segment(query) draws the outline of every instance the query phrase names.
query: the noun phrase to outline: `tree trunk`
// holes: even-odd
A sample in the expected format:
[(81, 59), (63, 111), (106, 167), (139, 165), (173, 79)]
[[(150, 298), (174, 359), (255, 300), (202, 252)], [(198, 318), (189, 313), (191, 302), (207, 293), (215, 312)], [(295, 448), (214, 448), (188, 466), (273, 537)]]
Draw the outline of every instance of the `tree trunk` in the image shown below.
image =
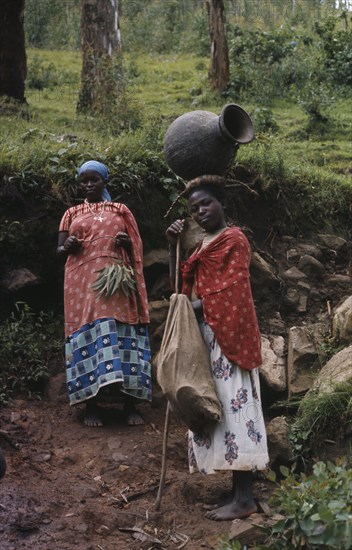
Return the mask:
[(228, 47), (226, 27), (226, 20), (224, 4), (224, 0), (206, 0), (209, 23), (209, 29), (211, 41), (211, 60), (209, 74), (212, 89), (222, 93), (228, 84), (229, 80), (229, 64)]
[(119, 0), (81, 0), (82, 53), (83, 57), (81, 79), (81, 88), (77, 108), (78, 112), (91, 112), (106, 113), (110, 105), (114, 103), (116, 99), (118, 82), (122, 77), (121, 48), (121, 39), (119, 23)]
[(5, 95), (25, 103), (24, 92), (27, 66), (26, 65), (25, 39), (24, 36), (24, 8), (25, 0), (0, 0), (0, 18), (1, 22), (0, 39), (0, 95)]

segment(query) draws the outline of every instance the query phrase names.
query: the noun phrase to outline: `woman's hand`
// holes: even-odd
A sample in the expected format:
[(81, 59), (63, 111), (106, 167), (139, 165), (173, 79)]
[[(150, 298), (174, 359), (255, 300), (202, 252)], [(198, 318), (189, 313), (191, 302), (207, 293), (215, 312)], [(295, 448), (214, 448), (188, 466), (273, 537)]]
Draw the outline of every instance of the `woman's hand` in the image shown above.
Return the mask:
[(178, 219), (175, 222), (170, 225), (166, 231), (166, 236), (168, 241), (171, 246), (175, 246), (177, 242), (178, 236), (182, 233), (184, 226), (185, 220)]
[(63, 250), (68, 254), (74, 253), (80, 249), (82, 245), (80, 241), (76, 236), (72, 235), (71, 234), (64, 242), (62, 246)]
[(116, 246), (121, 246), (125, 248), (126, 250), (130, 250), (131, 246), (131, 240), (129, 236), (126, 232), (118, 232), (116, 238)]

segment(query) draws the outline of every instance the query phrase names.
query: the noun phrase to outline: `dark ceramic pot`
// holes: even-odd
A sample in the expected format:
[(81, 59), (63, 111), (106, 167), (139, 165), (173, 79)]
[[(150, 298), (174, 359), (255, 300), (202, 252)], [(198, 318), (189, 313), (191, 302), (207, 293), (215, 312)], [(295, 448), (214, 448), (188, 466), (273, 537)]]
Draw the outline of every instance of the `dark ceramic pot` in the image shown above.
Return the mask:
[(186, 113), (174, 120), (167, 130), (164, 142), (164, 153), (167, 164), (176, 174), (186, 180), (191, 180), (202, 175), (216, 175), (223, 176), (233, 161), (239, 145), (251, 142), (254, 138), (254, 131), (251, 119), (247, 112), (235, 103), (224, 106), (219, 117), (212, 112), (199, 110)]

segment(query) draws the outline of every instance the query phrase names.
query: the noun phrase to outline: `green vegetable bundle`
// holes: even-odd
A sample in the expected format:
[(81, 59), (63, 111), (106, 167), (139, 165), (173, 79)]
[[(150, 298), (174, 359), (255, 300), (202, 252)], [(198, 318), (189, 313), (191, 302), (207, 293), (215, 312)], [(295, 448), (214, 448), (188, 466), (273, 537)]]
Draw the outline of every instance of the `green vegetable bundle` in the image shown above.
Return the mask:
[(131, 266), (126, 265), (122, 260), (116, 260), (113, 264), (97, 271), (99, 274), (95, 282), (90, 286), (93, 290), (99, 293), (96, 299), (97, 300), (104, 295), (108, 298), (112, 296), (117, 290), (121, 290), (125, 295), (126, 297), (130, 296), (131, 292), (136, 290), (136, 284), (134, 278), (134, 272)]

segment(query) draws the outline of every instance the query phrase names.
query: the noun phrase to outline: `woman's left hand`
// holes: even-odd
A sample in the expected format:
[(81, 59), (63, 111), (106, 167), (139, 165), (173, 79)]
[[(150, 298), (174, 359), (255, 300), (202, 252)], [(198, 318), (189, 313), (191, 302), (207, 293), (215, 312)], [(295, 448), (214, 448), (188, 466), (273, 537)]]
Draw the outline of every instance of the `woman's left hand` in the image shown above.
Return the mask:
[(124, 232), (118, 232), (116, 238), (116, 246), (121, 246), (128, 250), (130, 249), (131, 245), (131, 240), (128, 234)]

